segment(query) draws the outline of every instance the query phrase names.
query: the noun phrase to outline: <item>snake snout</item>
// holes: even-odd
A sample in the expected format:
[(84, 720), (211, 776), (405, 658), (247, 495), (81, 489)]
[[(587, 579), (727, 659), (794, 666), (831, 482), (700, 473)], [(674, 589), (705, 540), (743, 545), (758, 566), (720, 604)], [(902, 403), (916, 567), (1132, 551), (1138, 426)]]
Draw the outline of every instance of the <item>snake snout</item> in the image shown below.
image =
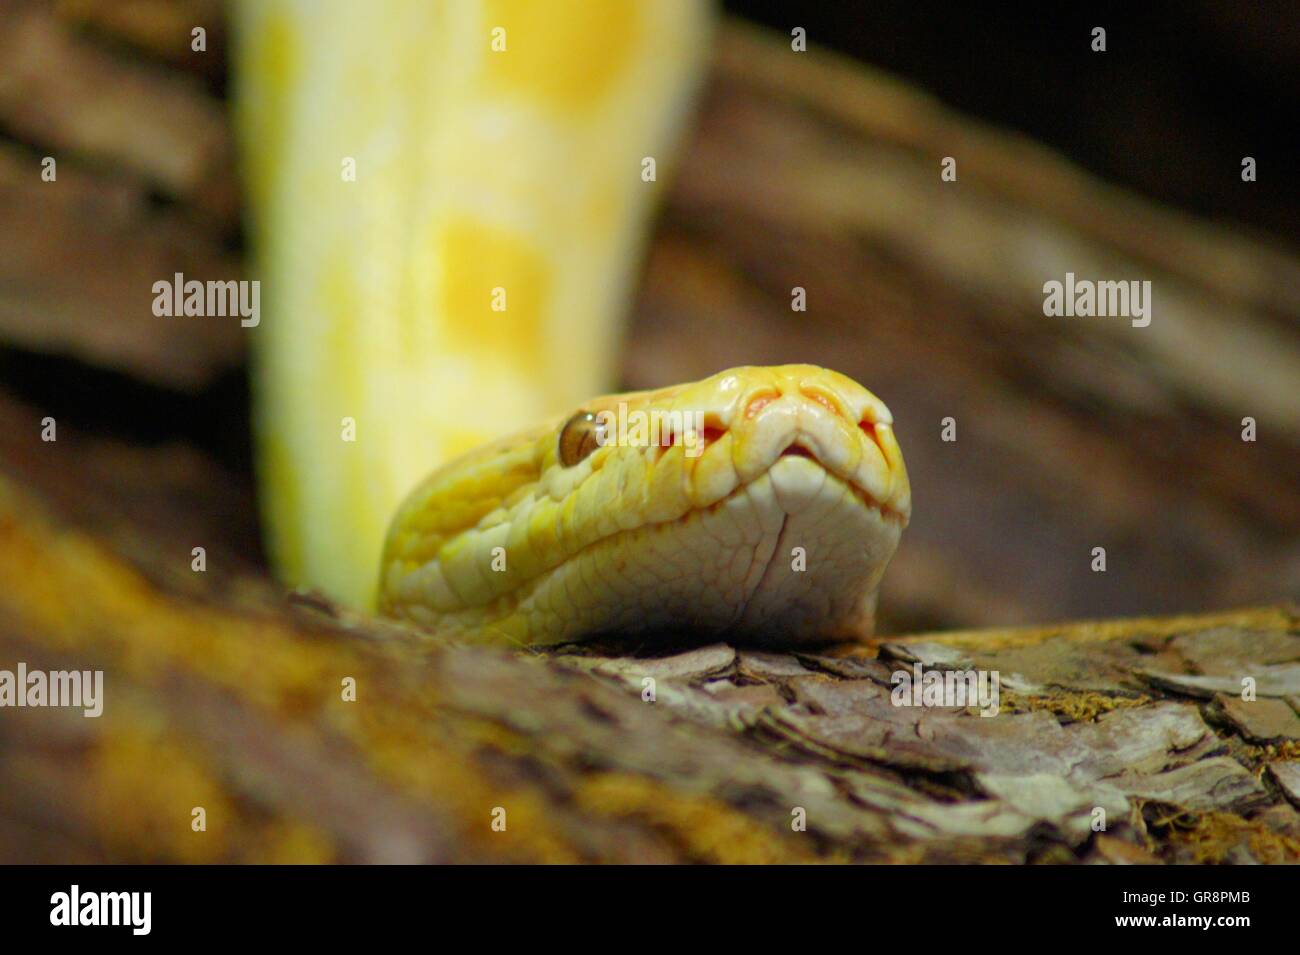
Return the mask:
[(854, 402), (802, 387), (779, 394), (765, 391), (754, 394), (742, 405), (743, 413), (730, 423), (737, 440), (737, 464), (741, 479), (745, 482), (774, 467), (782, 458), (803, 458), (850, 485), (869, 505), (890, 510), (906, 510), (906, 481), (891, 424), (873, 408), (861, 409)]
[(731, 423), (740, 447), (743, 476), (747, 480), (768, 469), (781, 457), (803, 457), (813, 460), (828, 470), (847, 475), (855, 456), (853, 428), (838, 410), (799, 394), (787, 394), (779, 396), (761, 395), (749, 402), (742, 418)]

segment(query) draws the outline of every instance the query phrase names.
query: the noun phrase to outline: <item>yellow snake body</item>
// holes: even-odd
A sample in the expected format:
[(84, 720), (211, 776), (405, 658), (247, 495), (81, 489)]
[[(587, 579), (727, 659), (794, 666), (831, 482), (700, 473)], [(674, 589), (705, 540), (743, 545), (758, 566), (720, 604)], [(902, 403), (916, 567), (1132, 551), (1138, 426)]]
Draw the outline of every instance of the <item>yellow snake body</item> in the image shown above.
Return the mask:
[(241, 0), (234, 5), (237, 112), (253, 244), (265, 308), (259, 328), (251, 330), (260, 482), (270, 556), (285, 584), (313, 587), (352, 607), (370, 607), (385, 528), (403, 495), (428, 470), (535, 416), (554, 414), (612, 385), (617, 373), (622, 318), (647, 232), (645, 223), (664, 187), (675, 143), (703, 68), (711, 18), (706, 0)]
[[(315, 587), (346, 604), (370, 606), (456, 636), (515, 644), (556, 644), (611, 632), (688, 631), (742, 640), (785, 643), (861, 636), (870, 630), (877, 584), (909, 514), (907, 479), (885, 406), (848, 378), (814, 367), (738, 368), (686, 386), (598, 399), (582, 410), (679, 414), (669, 436), (629, 433), (596, 443), (587, 417), (564, 416), (536, 430), (471, 450), (517, 423), (567, 410), (614, 379), (623, 312), (653, 205), (705, 59), (711, 15), (706, 0), (387, 0), (379, 5), (342, 0), (240, 0), (235, 7), (238, 112), (257, 266), (268, 308), (252, 337), (261, 493), (271, 557), (285, 583)], [(402, 495), (445, 460), (403, 503)]]
[(653, 442), (633, 432), (609, 433), (580, 460), (565, 462), (562, 447), (568, 416), (469, 453), (434, 472), (406, 499), (392, 522), (382, 558), (379, 609), (452, 636), (527, 645), (566, 643), (606, 634), (713, 635), (742, 642), (785, 645), (862, 637), (871, 631), (877, 586), (911, 512), (909, 483), (888, 410), (880, 400), (850, 378), (813, 365), (733, 368), (692, 384), (596, 399), (581, 409), (592, 414), (695, 423), (692, 431), (661, 432)]

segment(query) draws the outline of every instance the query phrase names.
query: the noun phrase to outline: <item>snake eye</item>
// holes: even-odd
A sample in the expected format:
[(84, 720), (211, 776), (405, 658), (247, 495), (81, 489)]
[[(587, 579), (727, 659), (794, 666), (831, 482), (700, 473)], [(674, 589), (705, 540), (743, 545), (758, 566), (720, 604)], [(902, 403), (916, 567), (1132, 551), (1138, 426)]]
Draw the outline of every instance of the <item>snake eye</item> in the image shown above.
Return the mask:
[(571, 467), (579, 463), (592, 453), (603, 441), (604, 426), (596, 414), (588, 411), (579, 411), (566, 422), (559, 435), (558, 452), (560, 463), (565, 467)]

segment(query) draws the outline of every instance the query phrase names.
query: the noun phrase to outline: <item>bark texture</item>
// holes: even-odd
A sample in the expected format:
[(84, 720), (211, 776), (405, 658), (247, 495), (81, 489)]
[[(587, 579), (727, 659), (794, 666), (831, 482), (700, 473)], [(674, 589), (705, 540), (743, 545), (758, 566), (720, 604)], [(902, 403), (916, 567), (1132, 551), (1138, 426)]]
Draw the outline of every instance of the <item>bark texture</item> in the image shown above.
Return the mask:
[[(7, 861), (782, 861), (973, 862), (1300, 861), (1300, 815), (1292, 803), (1300, 761), (1300, 622), (1290, 608), (1268, 608), (1215, 615), (899, 637), (837, 654), (772, 655), (717, 644), (664, 657), (517, 654), (445, 643), (399, 626), (338, 611), (309, 595), (285, 599), (267, 582), (249, 577), (223, 593), (188, 594), (122, 560), (100, 541), (61, 525), (7, 481), (0, 497), (0, 660), (35, 670), (103, 670), (104, 714), (91, 720), (76, 709), (9, 708), (0, 721), (0, 857)], [(996, 670), (1002, 679), (998, 715), (981, 716), (972, 708), (893, 705), (893, 675), (919, 661), (927, 668)], [(194, 810), (203, 809), (204, 830), (193, 829)], [(1258, 695), (1242, 701), (1246, 676)]]

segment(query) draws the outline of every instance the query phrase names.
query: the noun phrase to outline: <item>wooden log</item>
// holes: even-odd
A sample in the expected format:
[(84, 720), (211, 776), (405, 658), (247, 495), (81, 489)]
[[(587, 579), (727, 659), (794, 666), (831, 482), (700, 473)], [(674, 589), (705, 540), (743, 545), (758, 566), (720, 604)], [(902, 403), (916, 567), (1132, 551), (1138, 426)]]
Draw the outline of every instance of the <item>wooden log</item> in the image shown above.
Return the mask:
[(225, 250), (219, 236), (174, 211), (155, 209), (143, 184), (95, 175), (58, 153), (57, 181), (43, 182), (39, 157), (0, 146), (0, 234), (6, 236), (0, 262), (0, 334), (6, 343), (29, 351), (67, 356), (92, 365), (117, 369), (146, 382), (193, 394), (209, 386), (224, 373), (243, 366), (245, 344), (238, 320), (190, 319), (154, 314), (154, 282), (172, 283), (175, 273), (223, 281), (240, 277), (240, 260)]
[[(6, 481), (0, 495), (0, 691), (19, 671), (103, 671), (102, 714), (87, 719), (77, 707), (4, 708), (0, 721), (0, 861), (946, 861), (1300, 861), (1300, 817), (1285, 796), (1300, 738), (1251, 741), (1197, 698), (1170, 689), (1209, 643), (1237, 647), (1239, 668), (1259, 678), (1261, 700), (1283, 701), (1300, 671), (1300, 623), (1293, 608), (1260, 608), (1201, 618), (1127, 620), (1038, 630), (916, 636), (840, 655), (756, 653), (719, 644), (664, 658), (518, 654), (446, 643), (391, 623), (338, 612), (319, 599), (283, 599), (261, 578), (201, 598), (142, 573), (99, 540), (54, 520), (40, 502)], [(987, 719), (973, 708), (895, 706), (892, 677), (919, 662), (942, 670), (973, 666), (1003, 674), (997, 714)]]
[[(222, 102), (211, 96), (189, 75), (115, 54), (55, 15), (50, 3), (39, 0), (13, 0), (0, 15), (0, 119), (11, 134), (59, 154), (107, 164), (139, 177), (168, 197), (185, 201), (228, 232), (238, 221), (238, 193), (233, 176), (230, 137)], [(189, 51), (189, 32), (172, 37), (173, 51)]]

